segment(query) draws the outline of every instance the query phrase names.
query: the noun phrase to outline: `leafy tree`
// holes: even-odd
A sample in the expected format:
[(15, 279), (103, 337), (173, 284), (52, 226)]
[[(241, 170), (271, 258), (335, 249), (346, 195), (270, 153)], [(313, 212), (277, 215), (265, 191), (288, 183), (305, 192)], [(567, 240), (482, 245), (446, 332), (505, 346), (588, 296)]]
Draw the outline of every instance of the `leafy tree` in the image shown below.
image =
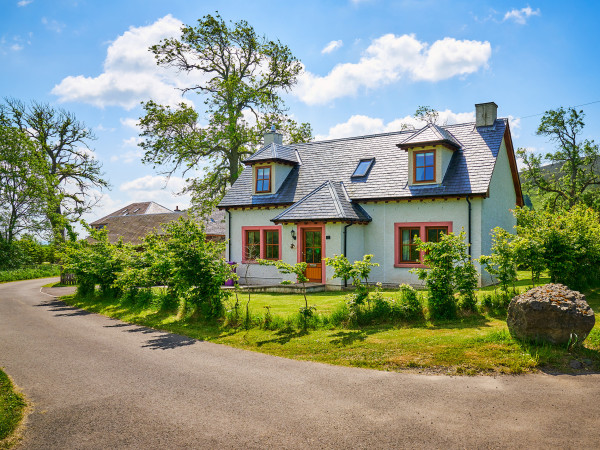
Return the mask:
[(468, 254), (468, 245), (465, 241), (465, 234), (463, 230), (458, 236), (453, 233), (441, 235), (438, 242), (423, 242), (419, 238), (415, 238), (418, 250), (424, 252), (424, 264), (428, 267), (411, 269), (411, 272), (416, 273), (421, 280), (425, 280), (429, 293), (428, 306), (431, 319), (451, 319), (456, 317), (457, 304), (454, 295), (458, 291), (462, 296), (462, 300), (468, 309), (474, 309), (475, 288), (477, 284), (477, 273)]
[(90, 192), (94, 188), (102, 188), (109, 185), (102, 175), (100, 162), (93, 157), (88, 143), (95, 138), (91, 131), (71, 113), (61, 109), (55, 109), (49, 105), (34, 102), (27, 106), (22, 102), (15, 99), (6, 99), (0, 106), (0, 126), (20, 129), (35, 146), (36, 151), (45, 161), (44, 173), (40, 174), (45, 186), (45, 195), (41, 195), (39, 199), (43, 204), (46, 216), (52, 227), (55, 240), (64, 241), (67, 228), (85, 212), (89, 210), (97, 201)]
[(517, 279), (517, 265), (514, 241), (516, 236), (498, 226), (492, 230), (492, 255), (482, 255), (479, 259), (480, 263), (484, 265), (488, 273), (496, 277), (500, 283), (505, 302), (509, 300), (509, 286), (512, 285), (514, 291), (514, 285)]
[[(313, 138), (310, 125), (297, 123), (284, 115), (285, 109), (280, 93), (290, 91), (303, 67), (287, 46), (258, 35), (246, 21), (240, 21), (229, 26), (218, 13), (214, 16), (206, 15), (195, 26), (183, 26), (180, 38), (166, 39), (151, 47), (158, 65), (174, 68), (185, 73), (198, 73), (203, 81), (198, 84), (182, 89), (183, 93), (194, 92), (204, 96), (206, 127), (199, 124), (200, 114), (183, 102), (175, 108), (159, 105), (152, 101), (144, 103), (145, 116), (140, 119), (143, 141), (139, 144), (145, 151), (143, 161), (155, 165), (168, 165), (165, 173), (170, 174), (177, 170), (187, 172), (203, 161), (209, 161), (209, 167), (202, 178), (189, 180), (194, 203), (201, 206), (204, 211), (209, 210), (219, 201), (228, 186), (236, 180), (241, 171), (241, 161), (253, 153), (265, 130), (274, 125), (285, 132), (290, 142), (305, 142)], [(250, 115), (257, 124), (251, 125), (248, 121)]]
[(589, 205), (600, 204), (596, 187), (600, 184), (600, 177), (598, 173), (600, 153), (598, 146), (593, 140), (584, 139), (580, 137), (584, 127), (584, 112), (571, 108), (566, 109), (562, 108), (555, 110), (550, 110), (545, 113), (537, 130), (537, 134), (547, 137), (558, 146), (554, 153), (548, 153), (544, 156), (529, 153), (524, 149), (518, 149), (517, 154), (523, 161), (526, 168), (522, 174), (525, 187), (536, 192), (546, 199), (546, 205), (550, 210), (555, 211), (562, 207), (569, 208), (580, 202)]
[(11, 252), (14, 250), (13, 243), (16, 237), (23, 233), (35, 233), (43, 231), (45, 223), (42, 205), (40, 201), (45, 196), (45, 190), (42, 178), (46, 169), (44, 159), (39, 157), (33, 144), (25, 134), (16, 128), (0, 125), (0, 252), (1, 256), (0, 267), (16, 260)]
[(115, 285), (117, 275), (125, 266), (125, 252), (133, 252), (132, 248), (121, 241), (113, 245), (108, 238), (108, 229), (96, 230), (83, 223), (94, 242), (83, 240), (74, 242), (70, 241), (65, 243), (61, 257), (64, 269), (75, 275), (77, 282), (77, 293), (82, 296), (93, 295), (98, 284), (104, 295), (117, 296), (121, 293), (120, 286)]
[(302, 284), (303, 288), (303, 293), (305, 301), (305, 306), (300, 308), (299, 311), (303, 319), (304, 329), (306, 330), (308, 323), (308, 319), (313, 316), (316, 306), (310, 305), (309, 307), (306, 294), (306, 287), (305, 283), (309, 281), (306, 275), (307, 262), (299, 262), (293, 265), (279, 260), (266, 260), (258, 259), (257, 262), (262, 265), (275, 266), (281, 274), (292, 274), (296, 276), (298, 282)]
[(425, 122), (428, 124), (437, 124), (439, 117), (439, 112), (436, 110), (428, 106), (419, 106), (416, 111), (413, 117), (417, 119)]

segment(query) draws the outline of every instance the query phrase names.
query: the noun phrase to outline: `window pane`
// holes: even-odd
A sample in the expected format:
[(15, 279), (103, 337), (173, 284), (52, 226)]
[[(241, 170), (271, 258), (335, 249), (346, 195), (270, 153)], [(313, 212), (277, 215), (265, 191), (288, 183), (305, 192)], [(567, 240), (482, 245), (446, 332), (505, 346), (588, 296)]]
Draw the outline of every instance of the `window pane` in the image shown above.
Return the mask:
[(430, 242), (438, 242), (438, 234), (437, 229), (436, 229), (431, 228), (427, 230), (427, 241)]
[(315, 248), (314, 251), (314, 262), (318, 263), (321, 262), (321, 249), (319, 248)]
[(411, 243), (414, 243), (414, 239), (420, 235), (420, 230), (418, 229), (412, 229), (411, 232)]
[(312, 247), (313, 245), (313, 232), (306, 232), (305, 237), (306, 237), (306, 241), (305, 245), (308, 247)]
[(410, 247), (408, 246), (402, 246), (402, 259), (403, 261), (407, 261), (410, 260)]
[(421, 168), (424, 164), (424, 154), (420, 153), (415, 155), (416, 157), (416, 165), (417, 167), (421, 166)]
[(434, 178), (433, 174), (434, 170), (433, 167), (426, 167), (425, 170), (425, 180), (433, 180)]
[(312, 263), (314, 262), (313, 249), (311, 248), (307, 248), (306, 251), (306, 262), (308, 263)]
[(416, 168), (416, 181), (423, 181), (424, 179), (424, 168)]
[(410, 253), (410, 260), (414, 261), (418, 261), (420, 256), (416, 246), (414, 245), (410, 247), (411, 252)]
[(429, 166), (433, 166), (434, 164), (434, 153), (432, 152), (430, 152), (425, 154), (425, 165)]
[(405, 244), (409, 244), (410, 242), (410, 230), (406, 229), (402, 230), (402, 243)]

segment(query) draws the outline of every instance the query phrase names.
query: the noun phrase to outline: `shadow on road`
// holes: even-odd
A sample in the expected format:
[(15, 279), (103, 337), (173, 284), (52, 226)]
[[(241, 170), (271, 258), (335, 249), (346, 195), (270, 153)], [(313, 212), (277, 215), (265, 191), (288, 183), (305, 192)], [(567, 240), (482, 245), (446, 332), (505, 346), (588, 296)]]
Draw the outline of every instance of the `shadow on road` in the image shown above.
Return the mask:
[(93, 314), (89, 312), (78, 308), (69, 306), (63, 302), (56, 299), (44, 301), (34, 306), (41, 307), (45, 307), (49, 308), (51, 312), (56, 312), (55, 316), (83, 316)]
[(175, 334), (163, 333), (154, 329), (127, 323), (116, 323), (111, 325), (105, 325), (104, 328), (121, 328), (132, 327), (123, 330), (124, 332), (133, 333), (152, 334), (161, 333), (161, 334), (148, 340), (142, 347), (143, 348), (158, 349), (165, 350), (192, 345), (198, 340)]
[(158, 349), (163, 350), (174, 349), (179, 347), (188, 346), (195, 344), (198, 341), (184, 336), (172, 334), (162, 334), (147, 341), (146, 344), (142, 345), (143, 348), (148, 348), (156, 350)]

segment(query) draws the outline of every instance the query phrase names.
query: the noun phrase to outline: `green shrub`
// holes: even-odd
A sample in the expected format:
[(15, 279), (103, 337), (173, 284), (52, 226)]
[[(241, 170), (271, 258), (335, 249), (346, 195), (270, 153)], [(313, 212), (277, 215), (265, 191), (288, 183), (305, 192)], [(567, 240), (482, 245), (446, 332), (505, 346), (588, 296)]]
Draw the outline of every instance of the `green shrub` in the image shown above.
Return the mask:
[(456, 318), (457, 304), (454, 294), (458, 292), (470, 302), (474, 295), (474, 290), (477, 283), (477, 273), (467, 253), (468, 245), (465, 241), (465, 235), (464, 231), (457, 235), (451, 233), (441, 235), (438, 242), (423, 242), (419, 238), (415, 238), (418, 250), (424, 252), (424, 262), (427, 268), (419, 268), (411, 269), (411, 272), (416, 273), (421, 280), (425, 280), (429, 292), (428, 301), (428, 306), (430, 317), (435, 320)]

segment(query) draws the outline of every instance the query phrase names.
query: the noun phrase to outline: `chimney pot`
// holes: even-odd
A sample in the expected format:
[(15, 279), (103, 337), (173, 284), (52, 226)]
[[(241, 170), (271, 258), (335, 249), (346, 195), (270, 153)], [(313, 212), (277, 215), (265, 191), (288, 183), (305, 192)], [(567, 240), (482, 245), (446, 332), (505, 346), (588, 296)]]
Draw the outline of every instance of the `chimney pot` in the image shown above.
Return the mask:
[(491, 126), (495, 123), (497, 116), (497, 111), (498, 107), (495, 102), (488, 102), (486, 103), (475, 104), (476, 112), (476, 127), (487, 126)]
[(178, 205), (176, 205), (175, 211), (178, 212), (176, 211), (180, 211)]
[(277, 144), (282, 145), (283, 139), (283, 135), (275, 130), (275, 126), (273, 125), (270, 130), (266, 133), (264, 135), (264, 146), (269, 145), (273, 143)]

